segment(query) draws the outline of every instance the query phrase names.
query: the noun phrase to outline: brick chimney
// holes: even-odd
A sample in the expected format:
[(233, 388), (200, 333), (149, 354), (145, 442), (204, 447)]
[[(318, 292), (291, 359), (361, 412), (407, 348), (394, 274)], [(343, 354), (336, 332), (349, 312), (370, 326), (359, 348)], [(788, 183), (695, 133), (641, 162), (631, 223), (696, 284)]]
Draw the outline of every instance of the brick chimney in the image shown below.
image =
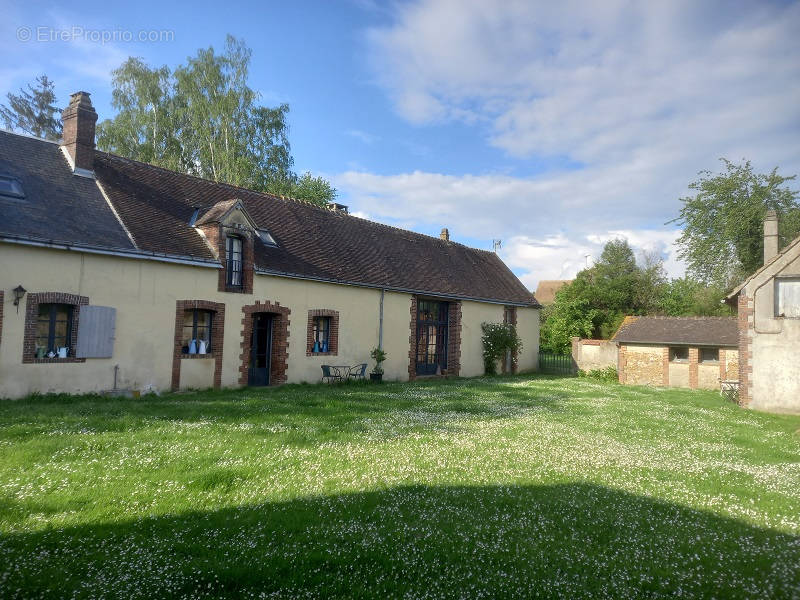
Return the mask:
[(450, 241), (449, 231), (447, 228), (443, 228), (441, 231), (440, 235), (440, 239), (447, 241)]
[(73, 164), (73, 171), (77, 173), (79, 169), (86, 172), (93, 172), (93, 165), (95, 142), (95, 126), (98, 116), (89, 98), (90, 94), (82, 90), (71, 95), (70, 102), (67, 108), (62, 112), (63, 128), (63, 147), (69, 155)]
[(764, 222), (764, 265), (778, 254), (778, 220), (776, 210), (768, 210)]

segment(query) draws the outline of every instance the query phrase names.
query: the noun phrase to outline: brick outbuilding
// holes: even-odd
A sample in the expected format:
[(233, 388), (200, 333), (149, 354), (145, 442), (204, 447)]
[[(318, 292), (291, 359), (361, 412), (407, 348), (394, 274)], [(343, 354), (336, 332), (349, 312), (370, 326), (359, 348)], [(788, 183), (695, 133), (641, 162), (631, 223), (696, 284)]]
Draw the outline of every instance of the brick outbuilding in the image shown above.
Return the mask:
[(737, 318), (707, 317), (627, 317), (613, 338), (618, 345), (618, 371), (620, 383), (677, 387), (719, 389), (721, 381), (738, 380), (739, 367)]

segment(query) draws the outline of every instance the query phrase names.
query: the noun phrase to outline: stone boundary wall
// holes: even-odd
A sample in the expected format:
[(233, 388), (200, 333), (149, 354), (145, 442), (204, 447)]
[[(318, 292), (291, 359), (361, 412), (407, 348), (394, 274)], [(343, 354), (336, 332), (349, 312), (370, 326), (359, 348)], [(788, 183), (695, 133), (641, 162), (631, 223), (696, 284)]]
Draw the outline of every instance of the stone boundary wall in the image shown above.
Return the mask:
[(580, 370), (587, 371), (606, 368), (610, 366), (618, 368), (618, 350), (616, 342), (608, 340), (585, 339), (575, 338), (571, 338), (572, 346), (572, 357), (574, 362)]

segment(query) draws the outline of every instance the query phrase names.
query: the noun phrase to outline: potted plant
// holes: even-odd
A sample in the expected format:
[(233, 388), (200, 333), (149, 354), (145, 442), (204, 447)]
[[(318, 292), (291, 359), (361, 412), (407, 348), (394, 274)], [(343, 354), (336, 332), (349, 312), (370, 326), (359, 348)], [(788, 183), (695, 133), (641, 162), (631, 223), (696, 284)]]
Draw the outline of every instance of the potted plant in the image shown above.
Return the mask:
[(377, 347), (372, 349), (370, 356), (374, 359), (376, 364), (370, 374), (370, 381), (382, 381), (383, 369), (381, 365), (383, 361), (385, 361), (387, 354), (382, 348)]

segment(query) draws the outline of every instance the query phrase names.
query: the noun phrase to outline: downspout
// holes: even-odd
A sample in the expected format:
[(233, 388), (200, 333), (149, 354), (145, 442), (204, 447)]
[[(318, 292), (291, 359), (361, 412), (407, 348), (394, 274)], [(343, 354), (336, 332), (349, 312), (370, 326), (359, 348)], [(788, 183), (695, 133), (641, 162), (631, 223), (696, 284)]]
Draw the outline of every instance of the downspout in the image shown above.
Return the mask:
[(385, 290), (381, 289), (380, 301), (379, 314), (379, 333), (378, 348), (382, 350), (383, 346), (383, 330), (384, 308), (384, 298)]

